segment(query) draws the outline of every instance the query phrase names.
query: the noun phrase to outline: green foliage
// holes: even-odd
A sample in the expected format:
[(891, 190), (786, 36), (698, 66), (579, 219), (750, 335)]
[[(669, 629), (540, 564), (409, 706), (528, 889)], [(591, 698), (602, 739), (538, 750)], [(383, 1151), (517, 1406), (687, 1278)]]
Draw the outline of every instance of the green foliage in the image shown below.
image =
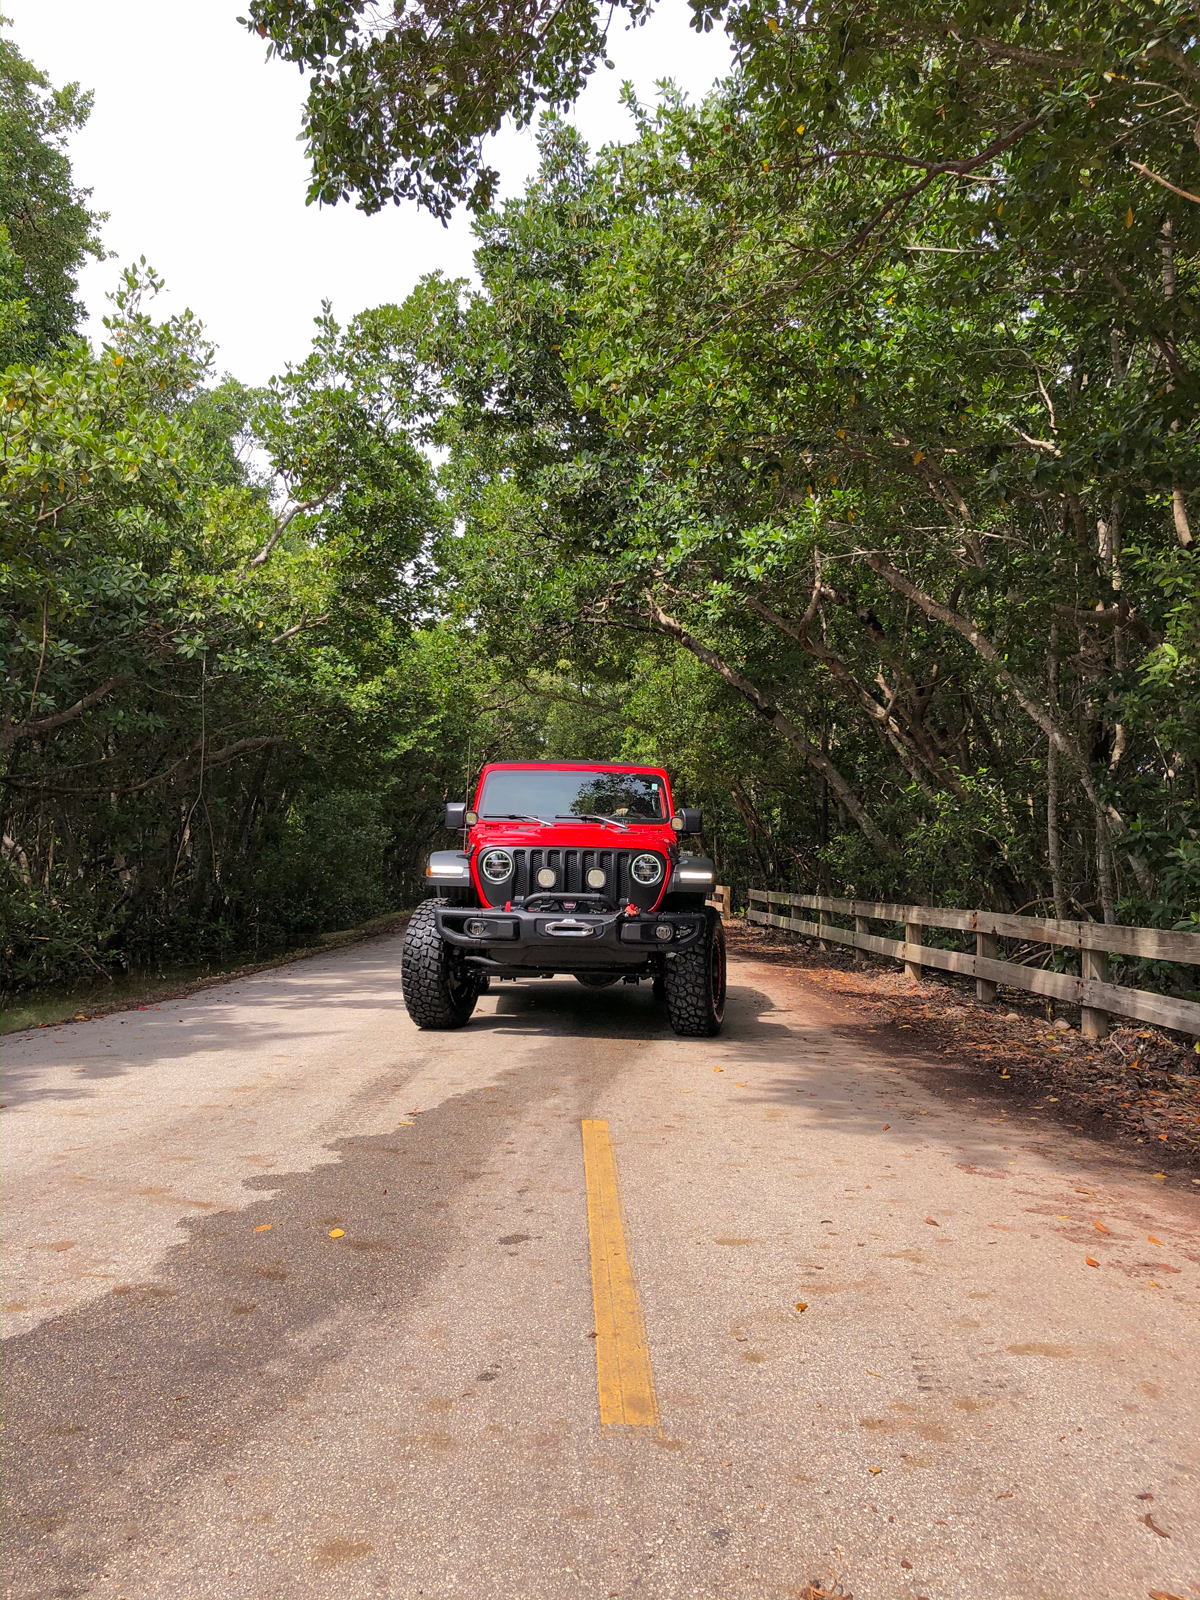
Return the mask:
[[(411, 198), (444, 220), (460, 202), (480, 211), (490, 205), (499, 175), (482, 160), (481, 141), (510, 116), (518, 127), (529, 125), (540, 105), (564, 108), (572, 103), (605, 53), (606, 29), (592, 0), (542, 0), (516, 6), (511, 0), (430, 0), (394, 12), (384, 27), (369, 0), (253, 0), (243, 24), (272, 40), (267, 51), (312, 73), (303, 126), (312, 173), (308, 199), (327, 204), (358, 194), (360, 208), (373, 213), (389, 202)], [(624, 8), (636, 24), (649, 14), (649, 0), (627, 0)]]
[[(73, 343), (38, 367), (11, 366), (0, 381), (0, 504), (5, 530), (3, 581), (5, 791), (6, 971), (12, 984), (53, 981), (154, 958), (164, 946), (183, 959), (304, 941), (323, 926), (356, 920), (409, 893), (443, 753), (414, 775), (404, 744), (412, 703), (425, 695), (411, 621), (420, 606), (420, 562), (442, 519), (428, 463), (414, 443), (423, 401), (409, 386), (404, 314), (387, 307), (340, 327), (326, 308), (310, 356), (263, 391), (205, 384), (210, 351), (190, 316), (155, 322), (144, 304), (156, 281), (144, 271), (128, 274), (101, 350)], [(405, 780), (425, 796), (417, 809), (403, 795)], [(396, 833), (416, 826), (402, 851)]]
[(75, 297), (78, 272), (87, 255), (103, 256), (95, 228), (104, 219), (87, 207), (90, 192), (74, 186), (64, 144), (71, 132), (83, 126), (91, 110), (91, 94), (82, 93), (76, 83), (54, 90), (46, 76), (25, 59), (11, 41), (0, 34), (0, 367), (15, 361), (41, 361), (71, 336), (82, 309)]
[[(569, 671), (589, 699), (619, 703), (629, 745), (671, 747), (676, 719), (705, 758), (696, 778), (720, 792), (716, 814), (728, 844), (722, 871), (835, 883), (851, 892), (1111, 915), (1145, 904), (1157, 920), (1180, 912), (1168, 840), (1196, 826), (1196, 566), (1187, 518), (1197, 456), (1194, 324), (1198, 234), (1192, 212), (1164, 196), (1150, 234), (1132, 250), (1107, 198), (1076, 221), (1077, 267), (1046, 219), (1018, 236), (986, 221), (1029, 186), (1021, 155), (999, 152), (980, 181), (946, 173), (891, 219), (894, 186), (887, 161), (844, 163), (829, 142), (776, 176), (780, 110), (748, 73), (697, 111), (670, 97), (656, 117), (639, 113), (638, 138), (589, 164), (569, 129), (545, 126), (542, 171), (525, 198), (480, 221), (482, 292), (444, 300), (433, 348), (456, 398), (440, 432), (453, 451), (446, 479), (465, 528), (442, 556), (452, 590), (521, 677)], [(709, 714), (732, 738), (703, 739), (689, 701), (664, 706), (657, 728), (639, 721), (639, 684), (680, 643), (708, 670)], [(1062, 868), (1049, 860), (1052, 744)], [(1120, 243), (1120, 277), (1091, 269)]]

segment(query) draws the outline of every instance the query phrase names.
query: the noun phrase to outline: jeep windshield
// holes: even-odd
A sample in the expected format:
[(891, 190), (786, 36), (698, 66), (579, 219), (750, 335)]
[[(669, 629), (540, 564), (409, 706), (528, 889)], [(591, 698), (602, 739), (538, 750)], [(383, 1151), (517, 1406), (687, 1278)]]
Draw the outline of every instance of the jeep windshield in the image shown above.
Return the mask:
[(663, 780), (655, 774), (577, 770), (536, 769), (532, 770), (495, 770), (486, 775), (479, 807), (481, 818), (499, 820), (523, 816), (542, 819), (631, 822), (663, 823), (667, 820)]

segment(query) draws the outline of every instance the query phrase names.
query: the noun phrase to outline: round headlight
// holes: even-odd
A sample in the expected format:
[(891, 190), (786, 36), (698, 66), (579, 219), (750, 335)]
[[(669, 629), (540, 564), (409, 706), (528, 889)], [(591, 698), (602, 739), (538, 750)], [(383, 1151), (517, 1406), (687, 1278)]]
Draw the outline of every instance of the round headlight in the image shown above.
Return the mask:
[(544, 867), (537, 872), (536, 879), (539, 886), (546, 889), (552, 888), (555, 884), (556, 880), (556, 874), (553, 868)]
[(605, 872), (601, 869), (597, 868), (593, 868), (588, 871), (586, 878), (589, 888), (596, 890), (602, 889), (607, 881)]
[(658, 857), (650, 854), (640, 854), (633, 859), (630, 870), (635, 881), (640, 885), (647, 886), (657, 883), (663, 875), (662, 863)]
[(493, 884), (502, 883), (512, 875), (514, 868), (513, 858), (507, 851), (495, 849), (485, 853), (480, 859), (479, 866), (484, 877)]

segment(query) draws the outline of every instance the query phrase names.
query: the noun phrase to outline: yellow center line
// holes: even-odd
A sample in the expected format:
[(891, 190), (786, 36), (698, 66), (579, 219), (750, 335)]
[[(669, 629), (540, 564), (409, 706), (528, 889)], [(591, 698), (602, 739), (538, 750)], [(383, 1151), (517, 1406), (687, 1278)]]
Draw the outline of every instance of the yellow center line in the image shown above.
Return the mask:
[(642, 1309), (630, 1258), (616, 1163), (606, 1121), (584, 1120), (581, 1125), (585, 1171), (596, 1339), (597, 1381), (601, 1425), (658, 1426), (659, 1416)]

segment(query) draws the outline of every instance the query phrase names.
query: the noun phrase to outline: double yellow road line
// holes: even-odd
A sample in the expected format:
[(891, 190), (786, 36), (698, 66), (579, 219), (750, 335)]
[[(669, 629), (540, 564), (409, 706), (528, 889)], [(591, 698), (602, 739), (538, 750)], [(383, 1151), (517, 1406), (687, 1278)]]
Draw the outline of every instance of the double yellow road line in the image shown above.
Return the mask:
[(615, 1157), (606, 1121), (584, 1120), (581, 1125), (585, 1172), (596, 1339), (597, 1381), (601, 1424), (658, 1428), (659, 1415), (641, 1302), (631, 1262)]

